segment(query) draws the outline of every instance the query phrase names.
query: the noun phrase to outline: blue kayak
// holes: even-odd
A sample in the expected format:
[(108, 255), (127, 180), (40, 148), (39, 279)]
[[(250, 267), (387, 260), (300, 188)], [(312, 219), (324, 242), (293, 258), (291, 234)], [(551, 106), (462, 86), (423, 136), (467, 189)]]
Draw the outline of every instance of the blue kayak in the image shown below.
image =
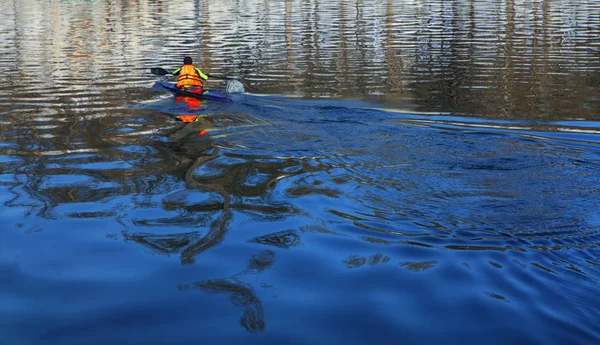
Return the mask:
[(234, 101), (229, 98), (222, 93), (216, 90), (204, 90), (200, 93), (198, 92), (194, 92), (195, 88), (181, 89), (177, 88), (175, 83), (171, 83), (162, 81), (157, 81), (156, 83), (165, 89), (177, 96), (191, 97), (199, 99), (211, 100), (216, 101), (228, 103), (232, 103)]

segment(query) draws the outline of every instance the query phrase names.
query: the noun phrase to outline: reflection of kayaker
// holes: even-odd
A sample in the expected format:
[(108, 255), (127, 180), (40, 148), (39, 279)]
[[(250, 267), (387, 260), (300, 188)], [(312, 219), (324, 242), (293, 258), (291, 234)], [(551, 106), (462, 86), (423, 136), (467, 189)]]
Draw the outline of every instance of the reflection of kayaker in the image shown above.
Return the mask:
[(202, 100), (193, 97), (181, 96), (176, 96), (176, 103), (178, 104), (185, 103), (185, 104), (189, 110), (195, 111), (200, 110), (202, 104)]
[(214, 128), (214, 119), (209, 114), (186, 114), (182, 115), (176, 115), (172, 116), (177, 120), (184, 123), (179, 126), (174, 127), (175, 131), (168, 136), (171, 140), (179, 142), (185, 138), (190, 139), (203, 136), (209, 133), (212, 128)]
[[(198, 98), (183, 96), (176, 96), (175, 100), (177, 104), (185, 104), (188, 110), (195, 112), (200, 111), (202, 105), (202, 101)], [(198, 113), (196, 114), (182, 114), (176, 115), (176, 119), (185, 123), (194, 122), (198, 121), (203, 117), (208, 116), (205, 114)]]
[(179, 75), (178, 80), (176, 86), (178, 88), (194, 88), (192, 92), (201, 93), (204, 86), (203, 80), (208, 80), (208, 76), (207, 76), (199, 69), (193, 65), (193, 61), (191, 57), (185, 57), (183, 61), (183, 66), (176, 70), (171, 73), (174, 75)]
[(210, 115), (202, 114), (178, 114), (180, 115), (175, 115), (175, 119), (182, 122), (186, 123), (195, 122), (206, 119)]

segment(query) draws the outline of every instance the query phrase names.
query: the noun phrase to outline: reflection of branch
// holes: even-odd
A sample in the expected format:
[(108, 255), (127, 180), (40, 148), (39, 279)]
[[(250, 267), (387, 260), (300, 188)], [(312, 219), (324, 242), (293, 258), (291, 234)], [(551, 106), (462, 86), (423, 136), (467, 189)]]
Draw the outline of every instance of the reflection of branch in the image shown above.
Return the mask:
[[(194, 283), (192, 286), (209, 293), (224, 293), (231, 294), (230, 298), (233, 304), (243, 308), (243, 314), (240, 319), (240, 323), (248, 332), (262, 332), (265, 328), (264, 314), (262, 304), (254, 292), (250, 284), (239, 281), (237, 277), (248, 274), (255, 274), (263, 271), (269, 267), (274, 263), (275, 253), (269, 250), (264, 250), (255, 255), (249, 260), (248, 267), (241, 272), (230, 278), (224, 279), (210, 280)], [(185, 290), (190, 286), (182, 285), (179, 290)]]
[(195, 180), (193, 175), (196, 168), (217, 156), (219, 150), (215, 149), (215, 152), (209, 156), (199, 157), (187, 170), (184, 176), (185, 181), (199, 188), (209, 188), (222, 195), (223, 199), (223, 209), (222, 213), (211, 225), (210, 231), (199, 241), (185, 249), (181, 255), (181, 260), (182, 264), (190, 264), (194, 262), (194, 257), (211, 247), (212, 247), (220, 243), (223, 239), (227, 231), (228, 224), (232, 217), (232, 213), (229, 208), (231, 196), (226, 192), (222, 186), (218, 185), (203, 184)]
[(232, 217), (231, 211), (223, 210), (223, 213), (212, 223), (210, 231), (201, 239), (184, 250), (181, 255), (181, 264), (190, 264), (194, 262), (194, 257), (208, 249), (220, 243), (223, 239), (227, 231), (228, 224)]
[(123, 234), (125, 240), (136, 242), (150, 249), (155, 252), (162, 254), (171, 254), (179, 252), (183, 248), (196, 240), (201, 234), (195, 231), (196, 232), (175, 234), (159, 235), (151, 234), (147, 233)]
[(265, 328), (264, 314), (262, 304), (253, 291), (246, 283), (221, 279), (219, 280), (211, 280), (194, 284), (194, 286), (210, 293), (227, 293), (231, 294), (231, 300), (234, 305), (244, 308), (243, 314), (240, 320), (240, 324), (248, 331), (253, 333), (263, 331)]

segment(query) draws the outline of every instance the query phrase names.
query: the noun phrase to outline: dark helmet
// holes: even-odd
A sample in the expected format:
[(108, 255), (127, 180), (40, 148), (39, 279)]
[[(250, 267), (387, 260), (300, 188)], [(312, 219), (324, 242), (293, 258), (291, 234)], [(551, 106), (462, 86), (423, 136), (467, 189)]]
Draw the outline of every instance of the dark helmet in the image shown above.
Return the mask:
[(183, 61), (183, 62), (185, 65), (189, 65), (193, 63), (192, 58), (190, 57), (185, 57)]

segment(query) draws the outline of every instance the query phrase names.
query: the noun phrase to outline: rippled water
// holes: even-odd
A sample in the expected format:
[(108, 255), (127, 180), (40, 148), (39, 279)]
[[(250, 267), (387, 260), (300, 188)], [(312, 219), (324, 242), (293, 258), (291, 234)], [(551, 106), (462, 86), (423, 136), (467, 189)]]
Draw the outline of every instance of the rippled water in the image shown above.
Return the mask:
[[(600, 83), (600, 3), (596, 1), (444, 1), (422, 2), (362, 1), (168, 1), (0, 1), (0, 344), (180, 344), (187, 343), (310, 344), (399, 342), (409, 344), (600, 344), (600, 201)], [(184, 55), (191, 55), (205, 72), (239, 77), (249, 93), (232, 95), (234, 104), (178, 99), (151, 88), (157, 77), (149, 73), (150, 67), (176, 68)], [(174, 120), (178, 114), (202, 115), (197, 122), (184, 123)], [(224, 87), (224, 83), (211, 79), (209, 87)]]

